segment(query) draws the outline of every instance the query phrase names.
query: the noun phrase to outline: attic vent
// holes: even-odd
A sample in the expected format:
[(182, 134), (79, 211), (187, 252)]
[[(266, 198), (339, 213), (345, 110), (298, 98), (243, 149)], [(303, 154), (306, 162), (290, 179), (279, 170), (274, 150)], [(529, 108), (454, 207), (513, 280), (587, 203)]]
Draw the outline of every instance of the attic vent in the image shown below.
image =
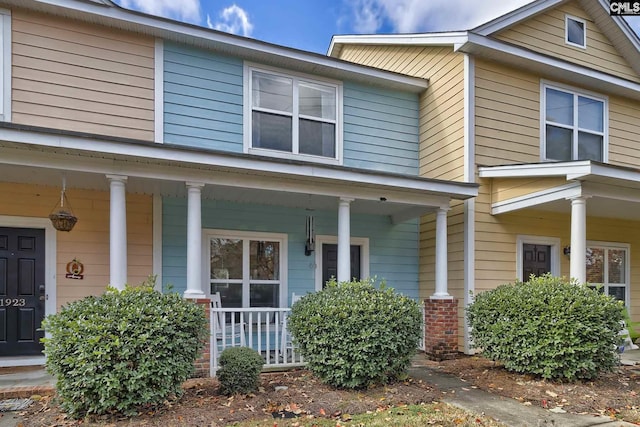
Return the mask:
[(574, 17), (569, 15), (565, 15), (565, 40), (566, 44), (573, 46), (582, 48), (586, 48), (586, 22), (582, 19)]

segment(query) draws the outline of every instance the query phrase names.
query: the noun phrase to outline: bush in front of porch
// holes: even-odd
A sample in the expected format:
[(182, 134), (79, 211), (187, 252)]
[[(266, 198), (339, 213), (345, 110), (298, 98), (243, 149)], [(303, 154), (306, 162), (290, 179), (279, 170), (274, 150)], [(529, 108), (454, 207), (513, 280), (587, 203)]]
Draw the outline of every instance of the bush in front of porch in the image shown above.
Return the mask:
[(467, 310), (474, 345), (482, 349), (483, 356), (503, 363), (506, 369), (520, 373), (531, 373), (547, 379), (591, 379), (603, 371), (611, 370), (620, 362), (616, 350), (620, 339), (618, 335), (623, 317), (623, 303), (590, 287), (548, 275), (533, 277), (527, 282), (501, 285), (495, 289), (478, 294)]
[(324, 290), (305, 296), (292, 306), (289, 323), (293, 337), (310, 370), (320, 377), (325, 383), (342, 388), (363, 388), (374, 384), (391, 382), (403, 375), (417, 349), (421, 335), (422, 312), (418, 303), (408, 297), (396, 293), (382, 283), (378, 289), (371, 280), (350, 282), (329, 282)]
[(132, 414), (141, 406), (160, 404), (172, 396), (181, 396), (181, 384), (193, 373), (194, 363), (208, 333), (206, 321), (202, 308), (176, 294), (163, 294), (154, 290), (151, 281), (138, 287), (128, 287), (122, 292), (110, 287), (101, 297), (92, 296), (73, 302), (62, 308), (60, 312), (46, 318), (43, 325), (51, 337), (44, 339), (47, 370), (57, 377), (56, 387), (62, 408), (74, 417), (117, 412)]

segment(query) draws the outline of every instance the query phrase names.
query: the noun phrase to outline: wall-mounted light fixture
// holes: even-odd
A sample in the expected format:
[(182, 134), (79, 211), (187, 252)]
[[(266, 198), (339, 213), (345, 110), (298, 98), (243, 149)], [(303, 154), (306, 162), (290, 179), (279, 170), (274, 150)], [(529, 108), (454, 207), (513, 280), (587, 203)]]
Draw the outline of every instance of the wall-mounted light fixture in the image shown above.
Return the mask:
[(309, 257), (314, 250), (315, 248), (315, 237), (314, 222), (314, 218), (312, 215), (308, 215), (306, 219), (306, 232), (305, 255)]
[(569, 246), (567, 246), (563, 248), (563, 251), (564, 255), (569, 256), (570, 256), (571, 251), (571, 247)]

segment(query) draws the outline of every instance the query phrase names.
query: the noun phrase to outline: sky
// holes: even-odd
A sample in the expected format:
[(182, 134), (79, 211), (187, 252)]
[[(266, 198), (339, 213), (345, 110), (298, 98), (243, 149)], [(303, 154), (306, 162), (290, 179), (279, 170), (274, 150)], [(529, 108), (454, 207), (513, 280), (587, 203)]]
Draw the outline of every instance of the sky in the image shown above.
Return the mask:
[[(340, 34), (381, 34), (465, 30), (469, 29), (531, 2), (530, 0), (310, 0), (113, 0), (123, 7), (277, 44), (322, 54), (326, 53), (333, 35)], [(640, 18), (635, 17), (630, 21), (637, 32), (640, 28)]]

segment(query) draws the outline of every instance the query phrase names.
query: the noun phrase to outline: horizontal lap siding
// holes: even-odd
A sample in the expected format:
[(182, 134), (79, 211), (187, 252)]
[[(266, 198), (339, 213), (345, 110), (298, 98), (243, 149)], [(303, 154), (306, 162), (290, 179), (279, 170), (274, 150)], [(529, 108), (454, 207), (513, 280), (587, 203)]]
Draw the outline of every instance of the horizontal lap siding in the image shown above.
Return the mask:
[(344, 166), (414, 175), (418, 175), (418, 95), (388, 90), (346, 82), (344, 86), (343, 104), (344, 118)]
[[(203, 200), (202, 228), (214, 229), (280, 233), (288, 234), (288, 293), (295, 292), (298, 296), (315, 290), (315, 255), (304, 256), (305, 238), (305, 220), (309, 212), (302, 209), (221, 201)], [(393, 225), (387, 216), (353, 214), (351, 221), (351, 234), (355, 237), (368, 237), (370, 248), (370, 275), (386, 280), (388, 285), (409, 296), (418, 298), (418, 227), (416, 221)], [(183, 292), (186, 288), (186, 199), (164, 198), (163, 203), (163, 275), (164, 285), (171, 284), (174, 290)], [(315, 221), (315, 231), (317, 235), (337, 235), (337, 211), (325, 211), (317, 211), (313, 213)]]
[(536, 178), (506, 179), (494, 178), (491, 184), (492, 194), (492, 202), (494, 203), (517, 197), (526, 195), (567, 184), (566, 178)]
[(243, 152), (243, 63), (240, 59), (223, 56), (199, 49), (177, 45), (166, 42), (164, 48), (164, 96), (165, 142), (187, 146), (235, 152)]
[(609, 96), (609, 163), (636, 168), (640, 168), (640, 152), (639, 148), (640, 140), (640, 123), (637, 118), (640, 117), (640, 102), (616, 96)]
[[(109, 193), (69, 188), (66, 193), (78, 221), (71, 232), (57, 232), (57, 264), (56, 268), (57, 284), (57, 307), (90, 295), (98, 295), (104, 292), (109, 282)], [(152, 197), (128, 193), (127, 198), (127, 231), (128, 279), (129, 284), (139, 284), (152, 274)], [(46, 218), (59, 200), (60, 188), (11, 183), (0, 183), (0, 197), (13, 202), (0, 205), (0, 215)], [(82, 280), (66, 279), (66, 264), (74, 259), (80, 260), (85, 267)]]
[(154, 39), (111, 30), (107, 28), (55, 17), (29, 13), (17, 9), (12, 12), (13, 86), (12, 99), (12, 119), (15, 123), (146, 140), (154, 140)]
[[(623, 56), (619, 54), (608, 38), (604, 35), (585, 11), (575, 2), (571, 2), (534, 17), (512, 28), (497, 34), (497, 38), (544, 54), (549, 55), (626, 79), (636, 82), (640, 82), (640, 78), (627, 63)], [(586, 49), (570, 46), (565, 43), (565, 13), (586, 21), (587, 34)]]

